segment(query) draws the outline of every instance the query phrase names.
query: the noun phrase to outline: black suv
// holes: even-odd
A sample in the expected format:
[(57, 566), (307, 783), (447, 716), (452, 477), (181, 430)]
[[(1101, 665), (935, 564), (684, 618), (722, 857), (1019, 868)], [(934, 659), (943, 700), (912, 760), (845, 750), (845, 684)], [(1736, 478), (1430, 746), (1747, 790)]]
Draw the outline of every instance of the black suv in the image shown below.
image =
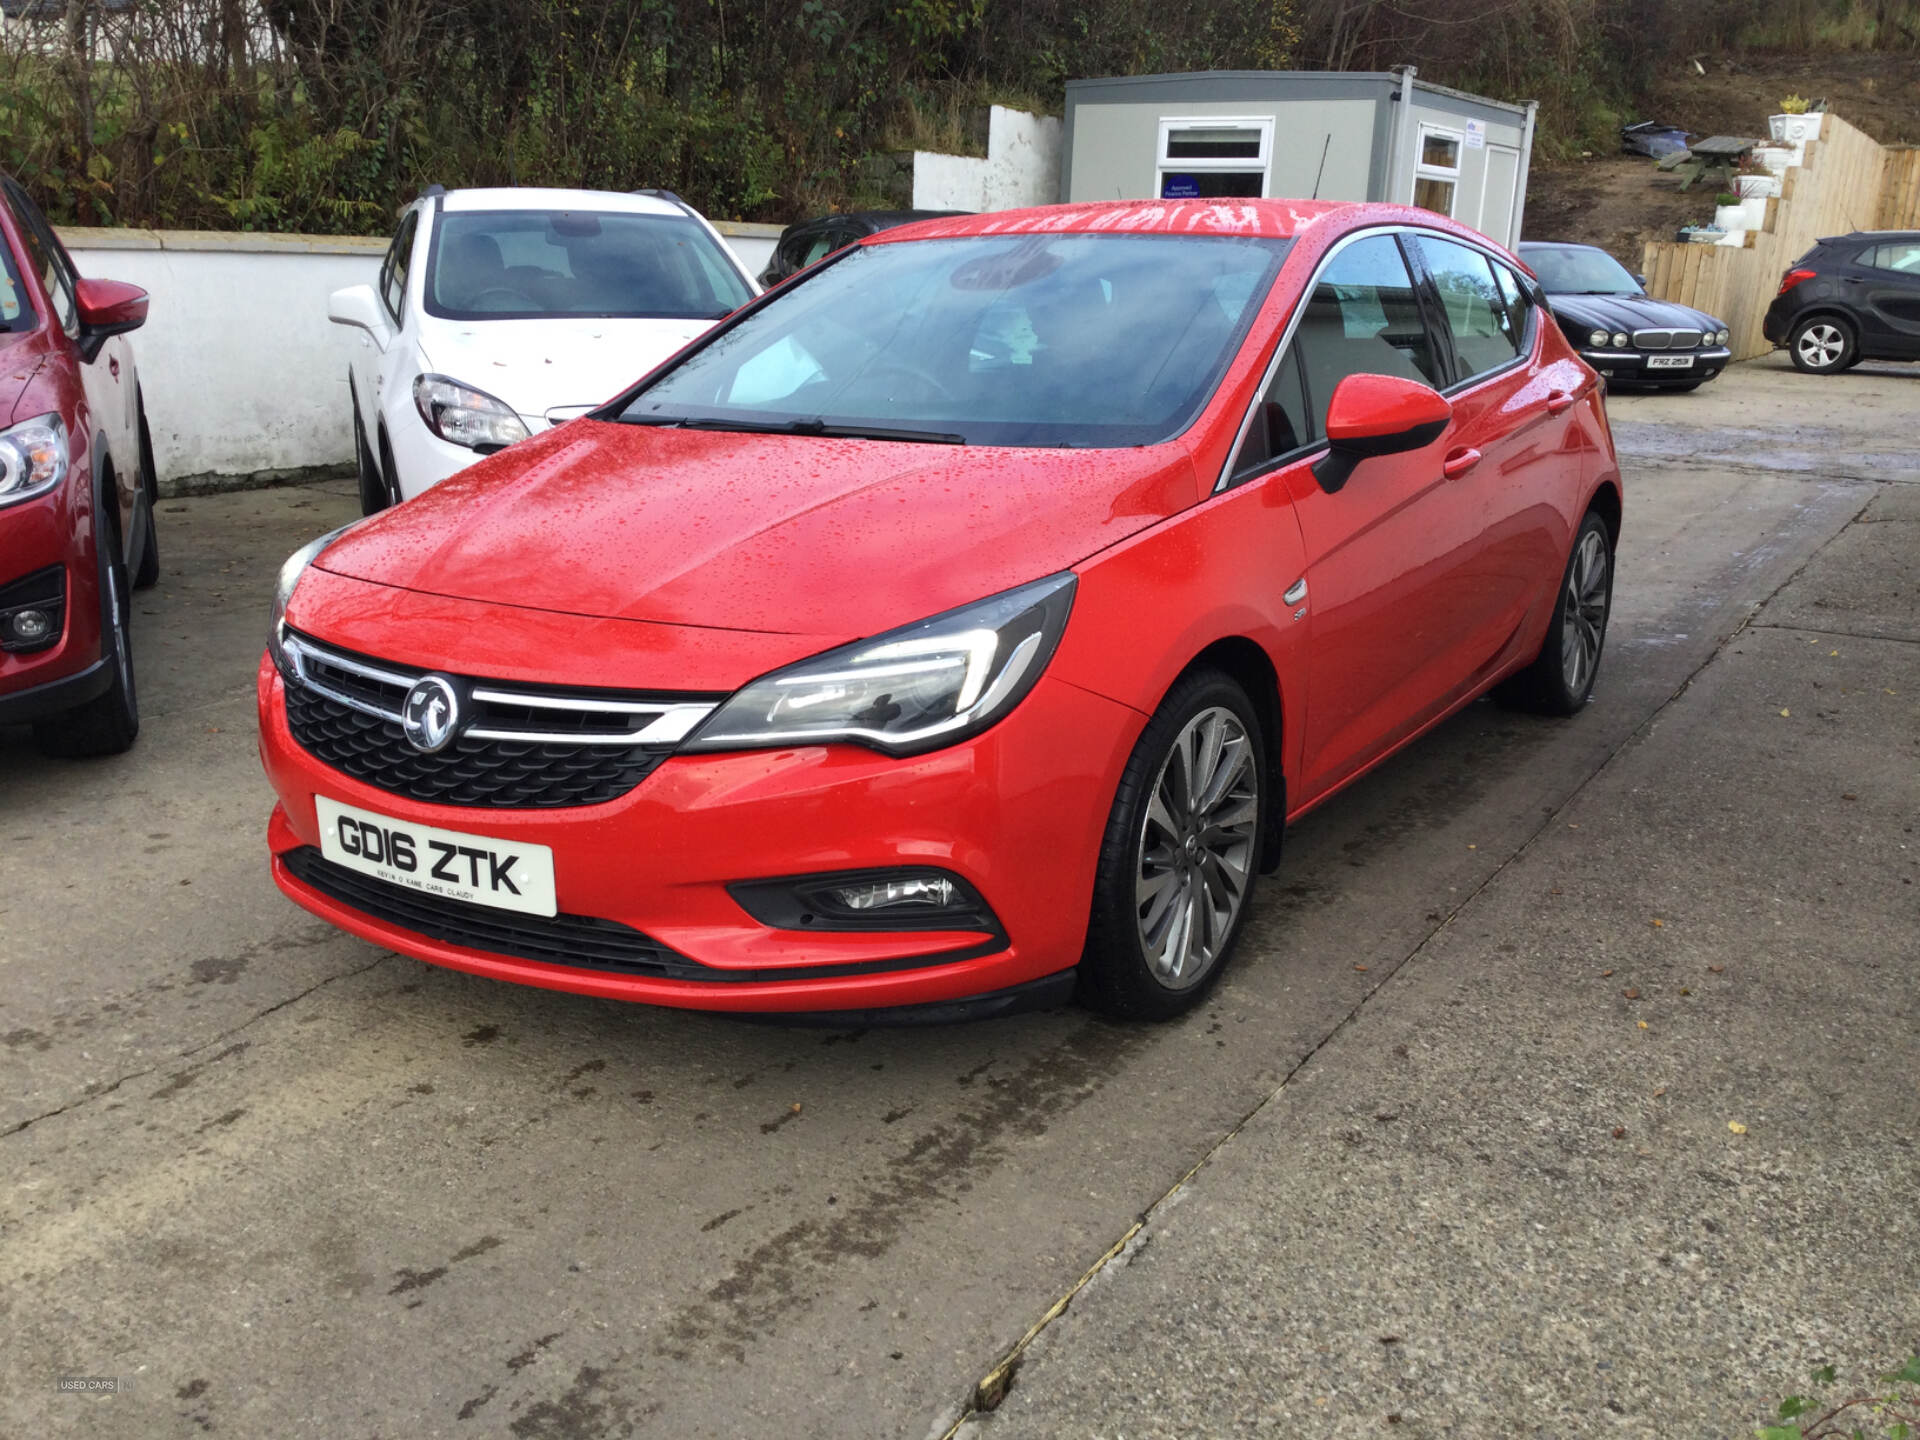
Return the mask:
[(1795, 367), (1806, 373), (1833, 373), (1849, 368), (1863, 359), (1920, 360), (1920, 231), (1883, 231), (1822, 238), (1783, 275), (1779, 291), (1762, 322), (1766, 340), (1787, 350)]

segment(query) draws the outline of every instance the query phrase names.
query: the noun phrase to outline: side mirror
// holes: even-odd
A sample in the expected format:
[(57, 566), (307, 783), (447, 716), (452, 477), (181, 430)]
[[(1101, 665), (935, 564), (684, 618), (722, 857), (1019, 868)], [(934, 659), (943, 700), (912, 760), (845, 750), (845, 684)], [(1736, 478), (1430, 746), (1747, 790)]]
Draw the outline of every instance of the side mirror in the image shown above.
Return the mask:
[(103, 279), (79, 278), (75, 290), (76, 307), (81, 328), (80, 340), (84, 358), (91, 363), (108, 337), (137, 330), (146, 322), (149, 305), (148, 292), (131, 284)]
[(1636, 284), (1644, 290), (1646, 283), (1646, 276), (1641, 273), (1634, 273), (1632, 277)]
[(328, 319), (334, 323), (361, 328), (370, 334), (377, 343), (384, 344), (390, 330), (384, 311), (372, 286), (363, 284), (337, 290), (330, 295), (328, 305)]
[(1354, 374), (1342, 379), (1334, 390), (1325, 423), (1330, 452), (1312, 467), (1317, 481), (1328, 494), (1339, 491), (1362, 459), (1421, 449), (1436, 441), (1453, 417), (1450, 403), (1430, 387), (1418, 382), (1377, 374)]

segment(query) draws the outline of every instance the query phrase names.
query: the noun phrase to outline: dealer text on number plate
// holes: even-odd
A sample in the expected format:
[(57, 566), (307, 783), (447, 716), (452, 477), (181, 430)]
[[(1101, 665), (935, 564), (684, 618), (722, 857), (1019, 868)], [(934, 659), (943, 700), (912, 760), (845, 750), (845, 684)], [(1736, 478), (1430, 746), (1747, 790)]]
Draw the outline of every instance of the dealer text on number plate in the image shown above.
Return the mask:
[(483, 837), (409, 822), (355, 808), (316, 794), (315, 801), (325, 859), (385, 881), (435, 896), (549, 917), (557, 913), (552, 852), (548, 846)]

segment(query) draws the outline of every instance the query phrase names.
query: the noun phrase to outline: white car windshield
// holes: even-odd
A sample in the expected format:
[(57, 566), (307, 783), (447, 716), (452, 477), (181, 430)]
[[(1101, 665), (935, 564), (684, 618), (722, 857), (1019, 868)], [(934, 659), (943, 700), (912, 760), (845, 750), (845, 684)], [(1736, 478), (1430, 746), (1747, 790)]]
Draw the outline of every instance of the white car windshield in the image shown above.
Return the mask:
[(444, 212), (435, 231), (425, 295), (427, 313), (445, 318), (467, 320), (579, 317), (717, 319), (751, 299), (750, 287), (705, 229), (690, 218), (613, 212), (518, 211)]
[(861, 246), (795, 281), (646, 387), (619, 414), (628, 423), (1022, 446), (1125, 446), (1158, 443), (1180, 433), (1205, 404), (1268, 291), (1289, 242), (1241, 237), (1064, 234), (966, 237)]

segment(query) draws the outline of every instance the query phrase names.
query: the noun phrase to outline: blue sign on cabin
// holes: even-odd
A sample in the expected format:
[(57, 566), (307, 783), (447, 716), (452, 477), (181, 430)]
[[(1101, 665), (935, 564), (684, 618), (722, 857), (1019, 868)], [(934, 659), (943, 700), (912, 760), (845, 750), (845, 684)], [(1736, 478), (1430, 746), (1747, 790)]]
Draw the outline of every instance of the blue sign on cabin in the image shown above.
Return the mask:
[(1199, 198), (1201, 193), (1196, 176), (1185, 174), (1168, 174), (1163, 176), (1161, 194), (1161, 198)]

